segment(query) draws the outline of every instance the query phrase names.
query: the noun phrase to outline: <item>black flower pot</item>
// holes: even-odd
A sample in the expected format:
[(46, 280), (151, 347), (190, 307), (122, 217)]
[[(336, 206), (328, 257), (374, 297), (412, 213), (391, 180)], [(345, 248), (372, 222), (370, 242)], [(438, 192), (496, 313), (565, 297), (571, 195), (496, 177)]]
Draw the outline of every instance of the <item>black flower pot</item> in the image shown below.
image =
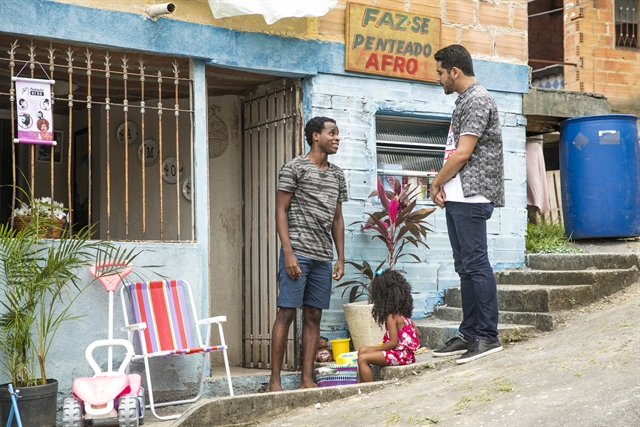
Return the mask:
[[(58, 381), (54, 379), (48, 379), (46, 385), (42, 385), (18, 388), (20, 397), (18, 399), (18, 407), (23, 427), (56, 427)], [(2, 384), (0, 387), (0, 426), (6, 426), (12, 406), (11, 397), (8, 388), (8, 384)], [(12, 425), (17, 425), (15, 416)]]

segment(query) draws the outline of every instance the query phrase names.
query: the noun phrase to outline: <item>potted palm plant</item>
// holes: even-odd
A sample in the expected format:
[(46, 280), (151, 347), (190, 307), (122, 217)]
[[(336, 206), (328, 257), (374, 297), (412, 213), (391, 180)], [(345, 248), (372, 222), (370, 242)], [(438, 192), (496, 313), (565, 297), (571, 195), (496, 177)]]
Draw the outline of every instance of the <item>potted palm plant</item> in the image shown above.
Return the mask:
[(360, 262), (346, 261), (356, 269), (361, 278), (347, 281), (340, 284), (335, 288), (343, 288), (342, 296), (349, 292), (349, 303), (343, 306), (354, 348), (358, 349), (362, 346), (375, 345), (384, 333), (374, 321), (371, 315), (371, 305), (367, 301), (355, 302), (361, 297), (369, 295), (369, 288), (376, 272), (386, 265), (387, 269), (393, 269), (402, 257), (409, 256), (420, 262), (420, 258), (414, 253), (404, 252), (405, 246), (409, 244), (417, 248), (421, 246), (428, 247), (425, 241), (429, 230), (425, 218), (435, 211), (435, 208), (424, 208), (415, 210), (419, 188), (410, 185), (402, 186), (399, 180), (395, 181), (392, 191), (386, 191), (380, 178), (378, 178), (378, 189), (372, 192), (369, 197), (378, 197), (382, 209), (373, 213), (366, 213), (370, 217), (365, 221), (356, 221), (350, 225), (362, 224), (362, 230), (370, 230), (374, 232), (372, 239), (377, 239), (383, 242), (388, 256), (379, 263), (375, 269), (366, 261)]
[[(92, 264), (107, 259), (132, 260), (137, 255), (130, 251), (124, 251), (107, 242), (90, 240), (91, 228), (86, 227), (71, 235), (67, 229), (63, 229), (58, 240), (46, 239), (42, 231), (57, 228), (56, 218), (33, 214), (30, 221), (26, 221), (20, 229), (15, 229), (9, 224), (0, 225), (0, 370), (20, 392), (19, 407), (24, 426), (55, 426), (57, 407), (57, 381), (47, 376), (46, 365), (48, 352), (62, 323), (76, 318), (71, 310), (72, 304), (88, 284), (83, 285), (79, 279), (80, 270)], [(5, 383), (0, 387), (0, 424), (5, 425), (10, 411), (10, 397)], [(106, 270), (103, 274), (114, 274)]]

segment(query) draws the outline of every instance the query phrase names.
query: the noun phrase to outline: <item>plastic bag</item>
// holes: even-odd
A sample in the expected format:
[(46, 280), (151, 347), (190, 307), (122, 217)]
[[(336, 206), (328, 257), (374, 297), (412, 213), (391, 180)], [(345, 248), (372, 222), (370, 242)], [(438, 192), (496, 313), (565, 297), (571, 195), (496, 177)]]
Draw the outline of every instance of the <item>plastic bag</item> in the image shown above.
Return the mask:
[(211, 9), (215, 18), (217, 19), (234, 16), (256, 14), (260, 14), (264, 16), (266, 23), (270, 25), (282, 18), (289, 17), (316, 17), (324, 15), (337, 5), (337, 0), (315, 0), (311, 1), (289, 0), (208, 0)]

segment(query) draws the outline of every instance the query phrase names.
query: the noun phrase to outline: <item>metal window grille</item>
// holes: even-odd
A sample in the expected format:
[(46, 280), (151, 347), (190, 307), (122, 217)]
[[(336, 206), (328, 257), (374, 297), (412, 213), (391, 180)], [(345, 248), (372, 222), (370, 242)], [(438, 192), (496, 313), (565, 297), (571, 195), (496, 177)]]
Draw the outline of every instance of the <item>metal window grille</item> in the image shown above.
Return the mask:
[[(193, 144), (192, 82), (189, 59), (146, 55), (136, 53), (107, 51), (90, 46), (76, 46), (36, 40), (21, 40), (0, 33), (0, 75), (0, 117), (10, 118), (12, 129), (11, 140), (15, 135), (16, 112), (14, 104), (15, 88), (10, 78), (20, 73), (22, 77), (53, 79), (56, 83), (53, 88), (54, 131), (59, 143), (52, 156), (49, 147), (11, 143), (12, 181), (3, 183), (32, 189), (35, 197), (47, 196), (64, 204), (73, 230), (86, 225), (95, 227), (94, 237), (109, 240), (136, 240), (189, 241), (194, 239), (194, 207), (187, 179), (191, 181)], [(21, 197), (14, 188), (10, 203), (13, 209)], [(3, 138), (2, 147), (10, 142)]]
[(404, 185), (411, 184), (421, 189), (418, 199), (426, 200), (428, 196), (428, 189), (437, 172), (442, 168), (445, 148), (449, 127), (449, 123), (444, 121), (381, 115), (376, 117), (377, 157), (377, 175), (384, 177), (383, 180), (391, 185), (395, 179), (401, 180)]
[(615, 5), (615, 17), (616, 39), (616, 47), (634, 48), (638, 49), (638, 25), (640, 18), (640, 1), (636, 0), (616, 0)]

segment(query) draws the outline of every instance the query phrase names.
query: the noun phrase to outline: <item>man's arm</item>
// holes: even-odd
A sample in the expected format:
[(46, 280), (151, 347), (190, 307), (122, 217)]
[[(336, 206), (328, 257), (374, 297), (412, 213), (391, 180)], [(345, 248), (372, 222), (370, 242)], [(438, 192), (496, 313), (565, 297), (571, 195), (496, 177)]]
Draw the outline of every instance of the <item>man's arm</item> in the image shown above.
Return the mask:
[(332, 234), (338, 257), (338, 259), (334, 267), (333, 276), (334, 280), (340, 280), (344, 275), (344, 222), (342, 212), (342, 203), (338, 202), (336, 205), (336, 209), (332, 225)]
[(292, 249), (289, 237), (288, 212), (293, 194), (289, 192), (278, 190), (276, 201), (276, 227), (282, 246), (284, 257), (284, 265), (288, 276), (294, 279), (299, 279), (301, 276), (301, 272), (298, 261)]
[(466, 163), (474, 150), (479, 138), (474, 135), (467, 134), (461, 136), (456, 149), (446, 162), (431, 184), (430, 194), (432, 199), (439, 207), (443, 208), (446, 201), (446, 195), (443, 190), (443, 185), (458, 173)]

